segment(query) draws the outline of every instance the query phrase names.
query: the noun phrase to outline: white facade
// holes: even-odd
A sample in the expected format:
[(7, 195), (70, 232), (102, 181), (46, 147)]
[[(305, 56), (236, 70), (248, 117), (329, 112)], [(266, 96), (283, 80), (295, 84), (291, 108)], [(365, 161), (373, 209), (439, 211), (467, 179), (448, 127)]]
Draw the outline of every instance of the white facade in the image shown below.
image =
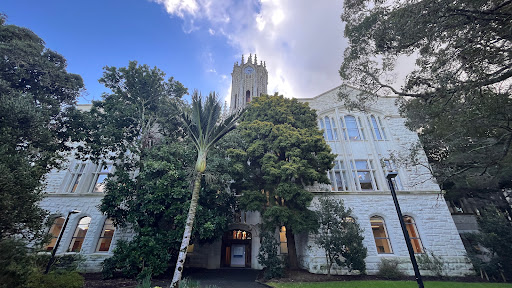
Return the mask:
[[(398, 172), (397, 193), (403, 214), (414, 220), (417, 234), (416, 244), (421, 242), (419, 250), (432, 252), (444, 260), (447, 275), (463, 275), (471, 273), (471, 266), (466, 259), (463, 245), (438, 185), (434, 182), (428, 169), (424, 166), (408, 167), (392, 167), (390, 154), (408, 149), (410, 145), (418, 140), (417, 135), (406, 128), (404, 124), (405, 120), (399, 116), (394, 97), (380, 97), (367, 113), (347, 111), (336, 96), (338, 87), (313, 98), (298, 99), (317, 111), (320, 128), (324, 130), (324, 136), (336, 157), (337, 164), (329, 173), (332, 185), (319, 185), (308, 188), (318, 196), (327, 194), (344, 200), (346, 207), (352, 208), (354, 218), (364, 230), (364, 245), (368, 248), (367, 267), (369, 274), (376, 274), (381, 258), (396, 258), (403, 262), (402, 266), (409, 274), (413, 274), (407, 250), (395, 209), (385, 177), (388, 168)], [(53, 171), (48, 177), (46, 190), (47, 196), (40, 204), (52, 214), (66, 216), (69, 211), (76, 209), (82, 213), (72, 215), (57, 253), (64, 253), (69, 250), (76, 227), (82, 217), (91, 217), (91, 221), (80, 251), (87, 259), (83, 268), (87, 271), (100, 271), (100, 262), (111, 255), (117, 239), (133, 237), (130, 232), (116, 230), (108, 251), (98, 252), (98, 243), (104, 233), (105, 216), (101, 214), (97, 208), (103, 196), (102, 192), (94, 188), (102, 169), (91, 163), (76, 167), (82, 163), (70, 158), (69, 168), (61, 171)], [(187, 265), (212, 269), (228, 266), (262, 269), (257, 260), (258, 250), (260, 246), (259, 229), (260, 218), (258, 213), (241, 211), (222, 238), (210, 245), (195, 248), (188, 256)], [(267, 67), (249, 55), (248, 62), (234, 65), (231, 104), (232, 110), (244, 107), (255, 96), (267, 93)], [(296, 235), (297, 252), (301, 266), (314, 273), (326, 273), (325, 253), (314, 244), (314, 235)], [(383, 230), (387, 233), (386, 237), (373, 237)], [(81, 171), (81, 177), (77, 183), (77, 171)], [(427, 160), (423, 155), (423, 163), (428, 166)], [(340, 274), (347, 272), (335, 270)]]
[[(409, 149), (410, 145), (418, 140), (417, 135), (404, 126), (405, 119), (401, 118), (395, 104), (396, 97), (380, 97), (367, 112), (348, 111), (339, 101), (337, 95), (338, 87), (313, 98), (298, 99), (317, 111), (319, 125), (324, 131), (324, 136), (338, 162), (330, 173), (332, 184), (310, 187), (310, 191), (318, 195), (330, 195), (337, 199), (343, 199), (346, 207), (353, 208), (353, 217), (364, 231), (364, 244), (368, 250), (368, 256), (366, 260), (368, 273), (373, 274), (377, 272), (381, 258), (396, 258), (402, 263), (401, 268), (411, 275), (413, 274), (406, 245), (385, 175), (388, 171), (386, 166), (394, 166), (390, 160), (392, 154)], [(426, 157), (422, 155), (424, 166), (406, 167), (391, 167), (398, 172), (397, 193), (402, 213), (414, 219), (418, 238), (415, 242), (420, 242), (422, 247), (416, 249), (433, 253), (445, 263), (445, 273), (456, 276), (470, 274), (472, 268), (465, 256), (466, 252), (439, 187), (430, 174)], [(302, 235), (298, 240), (297, 246), (302, 266), (314, 273), (326, 273), (326, 263), (324, 252), (314, 245), (314, 236)], [(374, 228), (370, 219), (376, 215), (384, 221), (388, 238), (389, 248), (383, 249), (375, 240)], [(341, 274), (347, 271), (335, 271)], [(430, 271), (422, 271), (424, 275)]]

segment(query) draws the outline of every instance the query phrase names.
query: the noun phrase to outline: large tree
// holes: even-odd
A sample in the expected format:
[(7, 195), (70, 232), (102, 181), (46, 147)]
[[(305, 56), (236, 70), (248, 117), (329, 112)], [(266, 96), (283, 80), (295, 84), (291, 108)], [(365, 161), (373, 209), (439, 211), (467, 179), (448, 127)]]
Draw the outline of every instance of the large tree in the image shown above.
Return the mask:
[(66, 61), (62, 55), (46, 48), (44, 41), (28, 29), (5, 23), (6, 17), (0, 14), (0, 187), (0, 210), (3, 214), (0, 218), (0, 239), (12, 236), (38, 236), (46, 213), (36, 203), (41, 200), (44, 176), (53, 168), (58, 167), (64, 151), (70, 151), (69, 141), (80, 139), (80, 114), (75, 108), (76, 100), (84, 85), (81, 76), (66, 72)]
[[(377, 97), (387, 94), (402, 96), (401, 111), (408, 119), (407, 126), (418, 133), (440, 183), (448, 184), (447, 189), (455, 185), (460, 188), (471, 187), (475, 185), (484, 187), (511, 186), (512, 170), (510, 166), (512, 159), (510, 148), (512, 141), (512, 101), (511, 96), (512, 54), (512, 1), (474, 0), (455, 1), (451, 0), (433, 1), (425, 0), (395, 1), (346, 0), (342, 19), (346, 22), (345, 35), (349, 41), (340, 70), (340, 74), (345, 83), (357, 86), (363, 92), (359, 94), (356, 101), (350, 101), (347, 91), (341, 91), (339, 96), (350, 104), (363, 108)], [(401, 60), (408, 56), (415, 60), (415, 67), (407, 67), (408, 73), (403, 85), (399, 88), (394, 73), (405, 68)]]
[[(107, 276), (120, 269), (126, 276), (134, 276), (142, 272), (139, 276), (143, 278), (165, 272), (171, 263), (172, 259), (176, 259), (185, 226), (185, 218), (190, 202), (190, 171), (194, 165), (195, 156), (193, 143), (186, 136), (185, 128), (178, 116), (183, 109), (189, 109), (181, 98), (188, 92), (181, 83), (171, 78), (165, 80), (165, 74), (161, 70), (131, 61), (127, 67), (106, 67), (103, 76), (99, 81), (112, 91), (104, 94), (101, 101), (94, 102), (90, 112), (89, 125), (93, 127), (83, 146), (78, 148), (85, 154), (90, 156), (100, 164), (111, 161), (115, 166), (114, 177), (110, 177), (106, 187), (106, 194), (101, 203), (100, 210), (113, 220), (118, 227), (128, 227), (135, 232), (134, 240), (119, 243), (112, 258), (105, 262), (104, 272)], [(229, 181), (224, 173), (215, 173), (227, 162), (222, 154), (216, 154), (212, 157), (217, 164), (213, 172), (217, 180), (200, 192), (209, 195), (202, 198), (199, 204), (198, 222), (192, 235), (195, 242), (211, 241), (222, 234), (229, 220), (231, 199), (225, 189)]]
[(240, 200), (241, 208), (250, 211), (259, 211), (262, 215), (264, 227), (274, 231), (282, 226), (286, 226), (286, 233), (289, 264), (292, 269), (298, 267), (295, 245), (295, 233), (314, 231), (317, 227), (316, 214), (308, 208), (314, 195), (304, 187), (318, 183), (329, 183), (326, 171), (331, 168), (334, 157), (324, 139), (321, 132), (317, 127), (316, 113), (306, 104), (300, 103), (295, 99), (289, 99), (276, 95), (272, 96), (264, 95), (254, 99), (247, 110), (239, 127), (239, 131), (244, 144), (238, 149), (233, 149), (228, 153), (234, 162), (233, 167), (236, 182), (231, 186), (243, 195)]

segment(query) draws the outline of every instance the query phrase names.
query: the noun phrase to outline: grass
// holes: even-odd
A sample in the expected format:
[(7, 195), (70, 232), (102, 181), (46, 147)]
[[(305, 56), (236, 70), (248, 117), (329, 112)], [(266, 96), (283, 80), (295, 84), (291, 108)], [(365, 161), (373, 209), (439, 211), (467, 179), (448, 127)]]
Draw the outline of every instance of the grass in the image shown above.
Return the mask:
[[(412, 288), (419, 287), (415, 281), (389, 281), (379, 280), (377, 281), (349, 281), (327, 282), (315, 282), (279, 283), (271, 282), (265, 283), (272, 287), (279, 288)], [(476, 283), (454, 282), (429, 281), (424, 283), (425, 288), (512, 288), (512, 284), (502, 283)]]

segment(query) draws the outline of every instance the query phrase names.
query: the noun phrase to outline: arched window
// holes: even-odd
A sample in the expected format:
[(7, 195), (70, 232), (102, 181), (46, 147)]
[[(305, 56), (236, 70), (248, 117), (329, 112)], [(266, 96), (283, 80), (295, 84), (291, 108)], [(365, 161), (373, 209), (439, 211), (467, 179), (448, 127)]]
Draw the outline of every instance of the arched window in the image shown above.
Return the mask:
[(284, 226), (283, 225), (280, 229), (279, 237), (280, 239), (280, 253), (283, 254), (288, 254), (288, 250), (286, 232), (286, 227)]
[(376, 245), (377, 252), (380, 254), (387, 254), (392, 253), (392, 251), (389, 238), (385, 224), (385, 222), (383, 218), (379, 216), (373, 216), (370, 218), (371, 226)]
[(356, 117), (349, 115), (345, 116), (344, 115), (344, 120), (345, 124), (344, 128), (345, 132), (345, 139), (352, 140), (364, 140), (363, 136), (362, 131), (360, 131), (361, 126), (358, 122), (356, 118)]
[(327, 138), (326, 140), (331, 141), (334, 139), (333, 136), (333, 131), (331, 125), (331, 123), (329, 117), (325, 116), (324, 120), (325, 122), (325, 127)]
[(98, 240), (97, 249), (96, 247), (96, 252), (108, 252), (110, 248), (114, 233), (115, 229), (115, 228), (111, 219), (106, 219), (103, 226), (101, 235), (100, 236)]
[(251, 97), (250, 92), (248, 89), (246, 92), (246, 103), (249, 103), (251, 101)]
[(415, 253), (424, 253), (423, 247), (421, 241), (414, 219), (410, 216), (404, 215), (403, 217), (411, 242), (414, 252)]
[(74, 233), (68, 250), (72, 252), (80, 252), (82, 246), (91, 222), (91, 217), (84, 217), (80, 219), (79, 223), (78, 223)]
[(376, 117), (373, 115), (371, 115), (369, 121), (371, 125), (369, 125), (373, 128), (374, 134), (374, 139), (377, 140), (387, 140), (387, 137), (383, 127), (382, 124), (380, 117)]
[(44, 249), (47, 251), (52, 251), (54, 248), (59, 235), (61, 232), (65, 218), (63, 217), (56, 217), (54, 220), (49, 232), (52, 236), (52, 238), (50, 242), (46, 245)]
[(238, 97), (236, 93), (234, 97), (234, 101), (233, 108), (236, 109), (237, 107)]

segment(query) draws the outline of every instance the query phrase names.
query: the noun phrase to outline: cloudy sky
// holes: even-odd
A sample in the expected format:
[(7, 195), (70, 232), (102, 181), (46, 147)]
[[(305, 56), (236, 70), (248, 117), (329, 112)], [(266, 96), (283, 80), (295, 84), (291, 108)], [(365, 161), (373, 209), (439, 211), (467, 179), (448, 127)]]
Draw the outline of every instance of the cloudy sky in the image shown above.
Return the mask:
[(96, 80), (101, 77), (103, 66), (126, 66), (130, 60), (136, 60), (140, 63), (158, 67), (190, 89), (197, 89), (204, 93), (215, 91), (223, 98), (229, 99), (233, 64), (241, 61), (241, 54), (257, 54), (258, 59), (266, 62), (269, 78), (268, 93), (278, 92), (288, 97), (312, 97), (337, 86), (341, 81), (337, 72), (342, 60), (342, 54), (347, 41), (343, 39), (343, 25), (340, 19), (343, 1), (329, 0), (314, 1), (304, 0), (94, 0), (81, 1), (59, 0), (46, 1), (36, 0), (2, 0), (0, 11), (8, 16), (7, 23), (30, 28), (46, 42), (47, 47), (61, 53), (68, 61), (68, 71), (79, 74), (83, 77), (87, 91), (79, 102), (84, 103), (99, 99), (102, 92), (107, 91)]

